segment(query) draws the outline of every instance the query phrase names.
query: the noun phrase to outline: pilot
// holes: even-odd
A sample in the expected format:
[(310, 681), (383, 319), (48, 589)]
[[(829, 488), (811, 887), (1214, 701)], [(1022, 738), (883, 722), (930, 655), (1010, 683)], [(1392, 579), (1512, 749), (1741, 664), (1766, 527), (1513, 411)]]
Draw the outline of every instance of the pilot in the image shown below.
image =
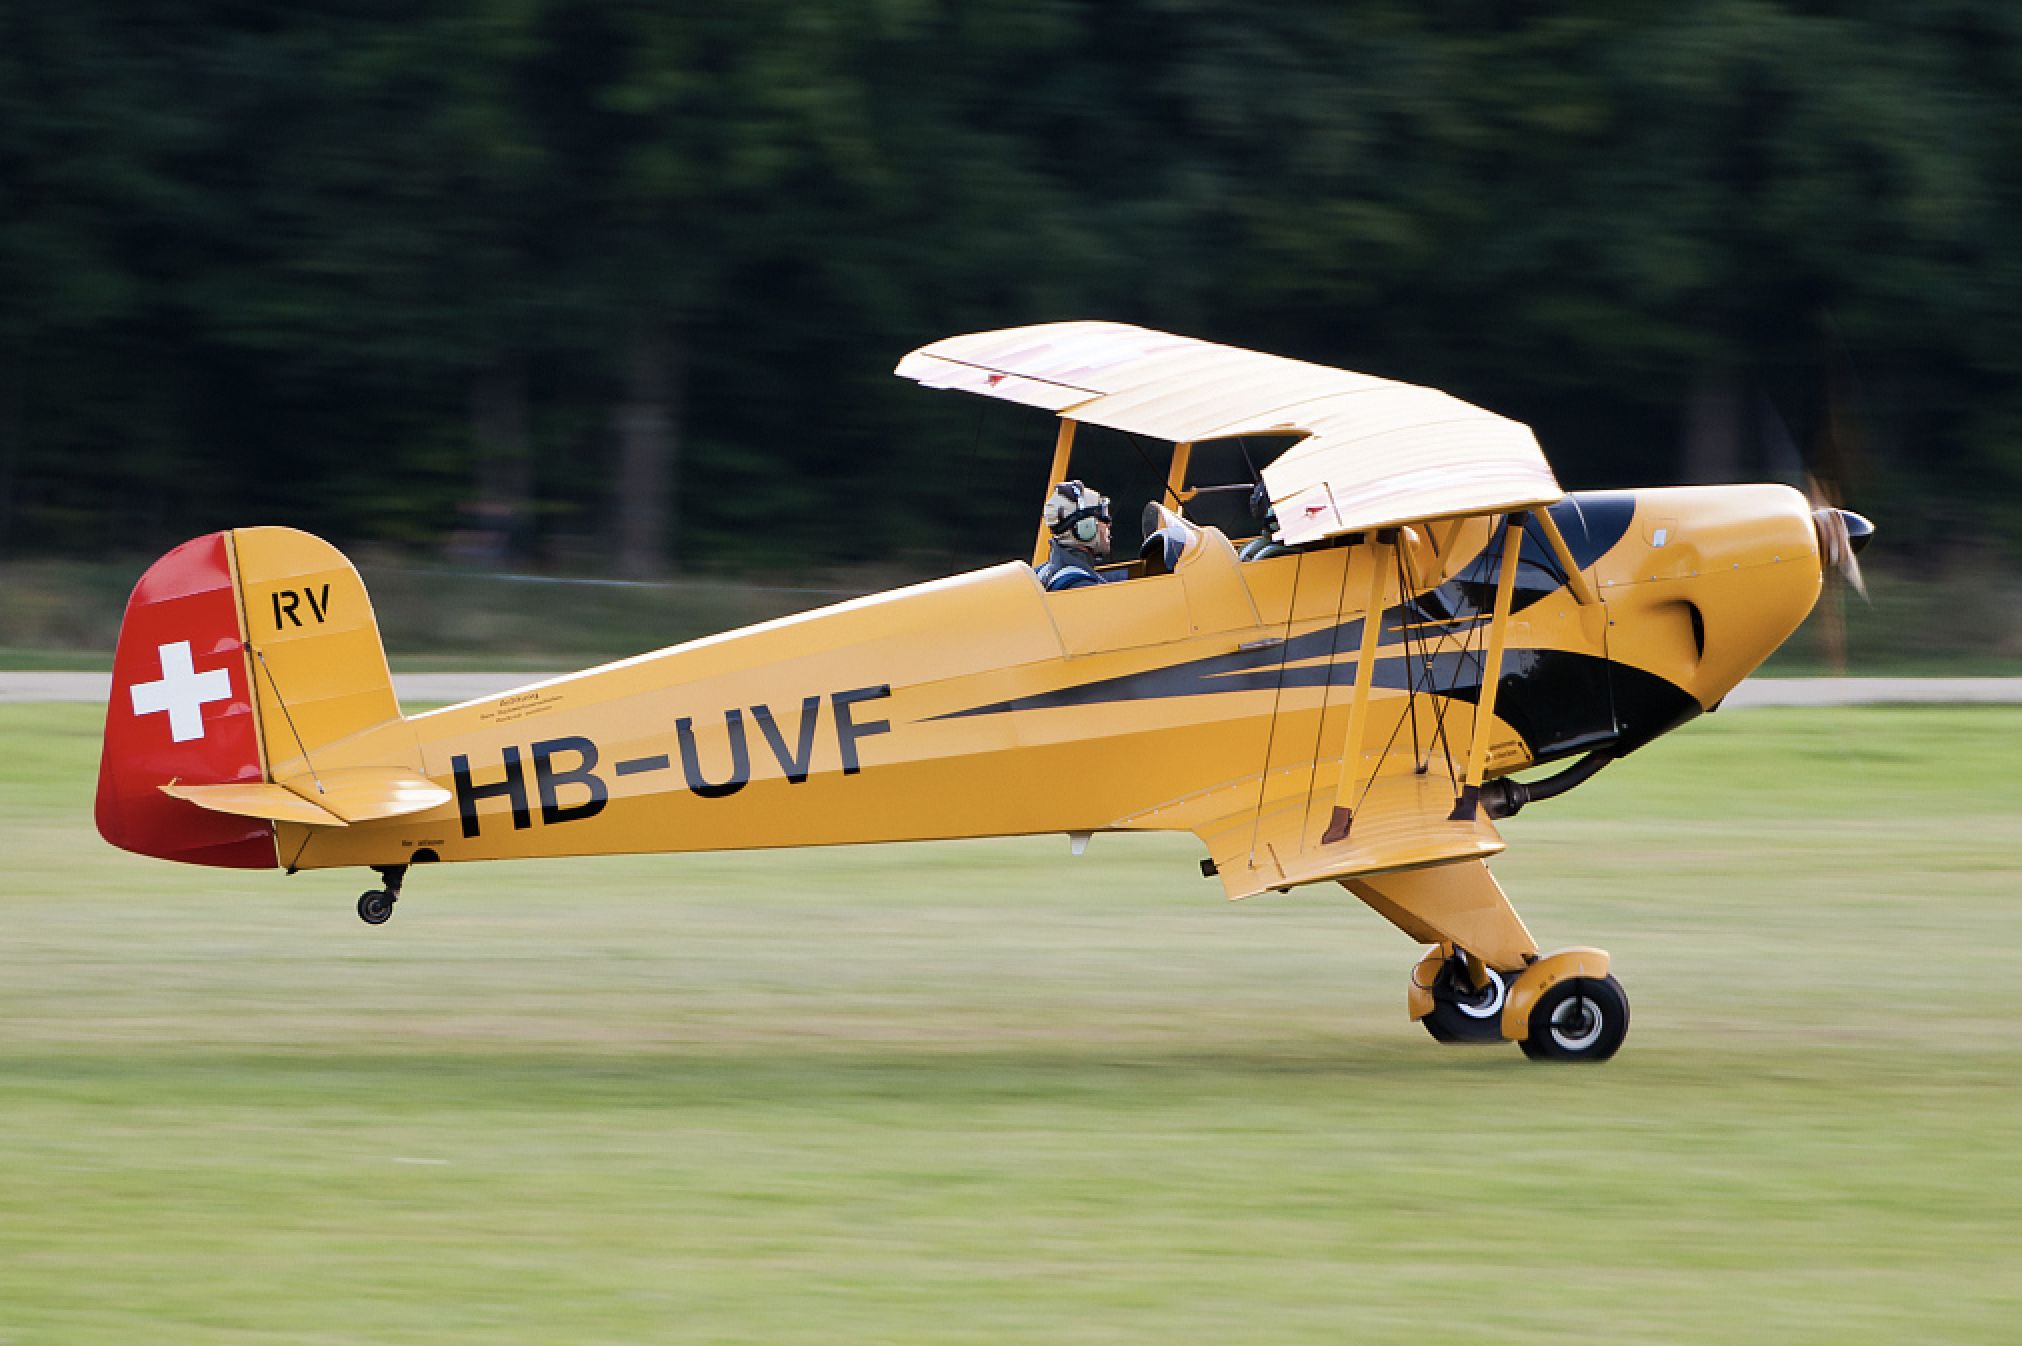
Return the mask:
[(1052, 540), (1049, 558), (1036, 572), (1047, 591), (1056, 591), (1103, 583), (1105, 578), (1094, 568), (1099, 560), (1109, 555), (1111, 544), (1111, 518), (1108, 499), (1076, 479), (1056, 484), (1044, 507), (1043, 520)]

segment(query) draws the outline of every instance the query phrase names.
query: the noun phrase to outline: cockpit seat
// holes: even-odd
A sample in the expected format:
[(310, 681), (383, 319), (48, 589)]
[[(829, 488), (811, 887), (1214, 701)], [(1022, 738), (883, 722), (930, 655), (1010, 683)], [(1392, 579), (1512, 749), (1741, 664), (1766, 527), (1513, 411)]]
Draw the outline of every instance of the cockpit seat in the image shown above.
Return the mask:
[(1140, 550), (1144, 576), (1172, 575), (1194, 534), (1192, 526), (1179, 516), (1165, 509), (1156, 502), (1146, 504), (1141, 523), (1144, 540)]

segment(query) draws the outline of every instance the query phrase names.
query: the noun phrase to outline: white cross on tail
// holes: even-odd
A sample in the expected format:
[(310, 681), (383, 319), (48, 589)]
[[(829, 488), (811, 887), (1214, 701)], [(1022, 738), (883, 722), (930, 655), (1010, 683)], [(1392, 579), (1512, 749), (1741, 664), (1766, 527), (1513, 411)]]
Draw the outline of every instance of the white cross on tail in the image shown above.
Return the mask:
[(135, 716), (167, 711), (172, 740), (178, 743), (204, 737), (202, 707), (210, 702), (229, 699), (233, 693), (229, 671), (221, 668), (197, 673), (194, 668), (190, 641), (181, 641), (157, 647), (163, 677), (157, 681), (130, 687)]

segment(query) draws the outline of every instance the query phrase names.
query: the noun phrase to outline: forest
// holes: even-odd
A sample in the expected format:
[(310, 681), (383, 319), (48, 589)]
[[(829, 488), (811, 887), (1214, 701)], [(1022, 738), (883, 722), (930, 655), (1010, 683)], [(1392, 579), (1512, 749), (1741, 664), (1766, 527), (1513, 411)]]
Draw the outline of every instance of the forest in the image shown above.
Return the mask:
[[(642, 577), (996, 561), (1027, 546), (1052, 429), (1043, 414), (924, 391), (889, 376), (904, 351), (948, 333), (1067, 318), (1113, 318), (1437, 386), (1533, 425), (1567, 487), (1821, 475), (1883, 526), (1896, 565), (2010, 564), (2022, 546), (2022, 98), (2022, 8), (1980, 0), (1901, 7), (1711, 0), (1598, 7), (1539, 4), (1028, 0), (1012, 7), (895, 0), (643, 4), (603, 0), (463, 0), (287, 6), (78, 0), (0, 10), (0, 559), (151, 552), (232, 523), (289, 522), (338, 541), (564, 573)], [(1123, 500), (1148, 489), (1127, 445), (1113, 445), (1100, 484)]]

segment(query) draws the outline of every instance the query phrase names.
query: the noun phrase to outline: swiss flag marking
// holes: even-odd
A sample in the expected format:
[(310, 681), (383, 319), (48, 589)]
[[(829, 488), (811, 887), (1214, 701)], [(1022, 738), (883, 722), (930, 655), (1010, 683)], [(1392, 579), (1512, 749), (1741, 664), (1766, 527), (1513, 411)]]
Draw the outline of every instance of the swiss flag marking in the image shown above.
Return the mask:
[(203, 705), (232, 698), (230, 671), (222, 668), (198, 672), (194, 668), (191, 644), (188, 640), (158, 645), (158, 657), (163, 677), (155, 682), (133, 684), (130, 689), (135, 716), (140, 716), (167, 711), (172, 741), (179, 743), (204, 737)]
[(273, 827), (268, 821), (212, 812), (162, 793), (159, 786), (172, 781), (195, 785), (259, 781), (265, 778), (247, 677), (232, 667), (246, 668), (227, 534), (214, 532), (181, 545), (155, 562), (139, 580), (128, 605), (113, 664), (114, 688), (106, 709), (106, 726), (95, 812), (100, 833), (111, 843), (138, 854), (226, 867), (264, 868), (276, 865)]

